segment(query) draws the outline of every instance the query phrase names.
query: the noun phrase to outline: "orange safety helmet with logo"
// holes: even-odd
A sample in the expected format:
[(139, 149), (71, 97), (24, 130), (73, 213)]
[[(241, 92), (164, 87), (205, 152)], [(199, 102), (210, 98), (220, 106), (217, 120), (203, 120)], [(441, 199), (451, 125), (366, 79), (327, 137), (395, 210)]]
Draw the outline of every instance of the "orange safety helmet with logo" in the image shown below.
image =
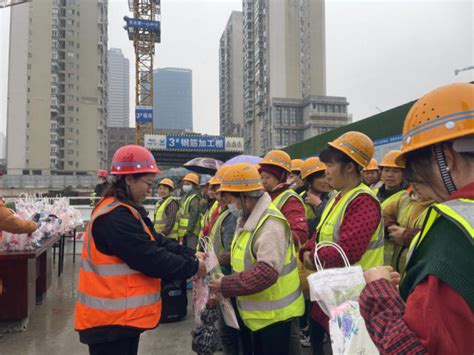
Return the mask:
[(369, 171), (380, 170), (379, 167), (379, 165), (376, 159), (374, 158), (373, 157), (370, 161), (370, 163), (361, 171)]
[(230, 167), (229, 165), (224, 165), (226, 166), (221, 166), (217, 171), (215, 175), (209, 180), (209, 184), (212, 185), (220, 185), (222, 182), (222, 178), (225, 173)]
[(260, 175), (255, 165), (248, 163), (239, 163), (229, 167), (225, 172), (222, 178), (221, 186), (218, 191), (221, 192), (250, 192), (262, 190), (264, 189), (262, 183)]
[(196, 185), (197, 186), (199, 186), (200, 182), (199, 176), (197, 174), (193, 173), (188, 173), (187, 176), (186, 174), (182, 180), (183, 182), (185, 181), (190, 182)]
[(339, 137), (333, 141), (328, 143), (332, 147), (344, 153), (353, 160), (359, 165), (363, 168), (368, 166), (373, 156), (374, 152), (374, 145), (371, 139), (366, 135), (360, 132), (354, 131), (349, 131)]
[(172, 190), (174, 190), (174, 184), (172, 180), (168, 178), (166, 178), (162, 179), (159, 183), (159, 185), (167, 186), (168, 187)]
[(308, 177), (312, 174), (326, 170), (326, 165), (320, 161), (321, 160), (317, 157), (313, 157), (306, 159), (303, 164), (301, 172), (301, 177), (302, 179), (306, 179)]
[[(93, 225), (98, 217), (109, 213), (119, 206), (127, 208), (136, 220), (141, 223), (146, 233), (154, 241), (153, 235), (135, 208), (112, 197), (103, 199), (94, 209), (84, 236), (78, 286), (76, 308), (75, 329), (79, 331), (97, 327), (110, 326), (123, 326), (141, 329), (153, 329), (158, 325), (161, 315), (161, 280), (149, 277), (131, 268), (117, 256), (103, 254), (96, 247), (92, 233)], [(118, 149), (112, 158), (112, 175), (123, 175), (141, 173), (159, 173), (155, 160), (150, 152), (142, 146), (128, 145)]]
[(434, 151), (444, 184), (447, 190), (451, 194), (457, 190), (450, 173), (442, 146), (443, 142), (455, 141), (452, 146), (459, 152), (471, 150), (474, 139), (474, 121), (473, 117), (474, 109), (473, 99), (474, 95), (474, 85), (469, 83), (454, 83), (435, 89), (421, 98), (412, 106), (405, 119), (403, 130), (402, 151), (396, 162), (400, 164), (405, 162), (406, 156), (418, 150), (432, 146)]
[(384, 167), (395, 168), (403, 169), (405, 168), (405, 164), (402, 160), (397, 162), (397, 158), (401, 155), (401, 151), (399, 150), (392, 150), (385, 154), (382, 161), (379, 165), (380, 167)]
[(291, 171), (294, 172), (301, 173), (301, 172), (304, 162), (302, 159), (295, 159), (291, 160)]
[(273, 150), (268, 153), (267, 153), (263, 159), (259, 164), (260, 166), (265, 165), (270, 165), (277, 166), (283, 169), (289, 173), (291, 173), (292, 169), (291, 168), (291, 157), (285, 152), (281, 150)]

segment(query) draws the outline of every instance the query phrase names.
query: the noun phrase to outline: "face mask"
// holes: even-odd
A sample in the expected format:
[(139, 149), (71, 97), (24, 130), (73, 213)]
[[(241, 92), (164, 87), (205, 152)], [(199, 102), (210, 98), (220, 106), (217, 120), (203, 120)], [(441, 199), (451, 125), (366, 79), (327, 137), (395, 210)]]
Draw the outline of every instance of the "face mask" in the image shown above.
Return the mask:
[(192, 186), (190, 185), (183, 185), (183, 191), (186, 193), (190, 192), (192, 190)]
[(242, 210), (238, 209), (235, 203), (233, 204), (228, 204), (228, 208), (232, 215), (233, 215), (238, 218), (242, 216)]

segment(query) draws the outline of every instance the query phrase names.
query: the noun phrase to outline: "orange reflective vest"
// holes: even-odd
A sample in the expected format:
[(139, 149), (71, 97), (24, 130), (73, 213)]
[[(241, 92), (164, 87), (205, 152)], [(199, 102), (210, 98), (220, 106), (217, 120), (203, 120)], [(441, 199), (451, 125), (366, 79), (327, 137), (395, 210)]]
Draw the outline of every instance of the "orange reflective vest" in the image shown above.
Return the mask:
[(161, 287), (161, 280), (157, 278), (152, 278), (130, 268), (124, 261), (117, 257), (104, 254), (97, 249), (92, 234), (92, 226), (97, 218), (110, 212), (119, 206), (127, 207), (136, 219), (141, 222), (146, 233), (154, 240), (153, 235), (148, 228), (137, 211), (132, 207), (113, 198), (108, 198), (100, 201), (92, 213), (91, 219), (86, 230), (83, 243), (81, 266), (79, 274), (76, 308), (75, 329), (79, 331), (96, 327), (114, 325), (126, 326), (143, 329), (151, 329), (156, 327), (160, 321), (162, 304), (160, 295)]

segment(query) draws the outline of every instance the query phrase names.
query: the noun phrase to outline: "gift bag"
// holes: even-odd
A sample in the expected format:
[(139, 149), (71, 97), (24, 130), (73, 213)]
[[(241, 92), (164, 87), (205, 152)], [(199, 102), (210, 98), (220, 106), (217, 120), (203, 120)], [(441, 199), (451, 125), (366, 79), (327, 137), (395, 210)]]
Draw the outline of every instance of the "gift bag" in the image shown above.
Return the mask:
[[(205, 295), (206, 299), (203, 306), (201, 299), (197, 300), (200, 308), (197, 313), (195, 307), (195, 316), (200, 316), (205, 307), (210, 296), (208, 286), (210, 279), (215, 278), (222, 277), (223, 275), (218, 259), (214, 251), (213, 245), (208, 237), (202, 237), (199, 242), (201, 251), (202, 249), (206, 254), (205, 264), (208, 275), (204, 278), (201, 278), (202, 284), (196, 281), (196, 285), (201, 293), (201, 297)], [(227, 326), (237, 329), (239, 329), (238, 321), (230, 300), (218, 295), (217, 298), (225, 322)], [(207, 291), (202, 290), (203, 286)]]
[[(329, 329), (333, 354), (378, 354), (378, 351), (371, 339), (359, 310), (358, 298), (365, 285), (365, 281), (361, 266), (351, 266), (343, 250), (338, 244), (331, 242), (321, 242), (316, 245), (315, 252), (315, 264), (318, 271), (308, 276), (311, 301), (316, 301), (329, 318)], [(324, 247), (334, 247), (339, 253), (344, 261), (345, 267), (340, 268), (324, 269), (317, 252)]]

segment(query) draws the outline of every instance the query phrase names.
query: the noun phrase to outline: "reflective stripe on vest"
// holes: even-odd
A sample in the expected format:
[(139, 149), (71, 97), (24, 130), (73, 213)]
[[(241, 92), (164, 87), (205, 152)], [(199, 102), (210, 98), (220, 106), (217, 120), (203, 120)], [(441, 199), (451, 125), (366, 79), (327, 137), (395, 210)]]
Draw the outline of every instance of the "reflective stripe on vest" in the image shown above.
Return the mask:
[(227, 209), (223, 211), (222, 211), (219, 216), (214, 223), (214, 224), (211, 229), (209, 237), (212, 243), (215, 254), (218, 256), (224, 253), (225, 251), (224, 245), (222, 239), (222, 223), (225, 219), (225, 218), (231, 214), (231, 212)]
[(474, 242), (474, 200), (466, 199), (457, 199), (437, 204), (436, 204), (428, 208), (427, 216), (421, 231), (414, 237), (410, 245), (407, 261), (408, 264), (414, 252), (421, 244), (437, 219), (442, 216), (456, 224), (466, 235), (471, 237), (471, 242)]
[(134, 217), (141, 222), (145, 232), (149, 235), (150, 239), (154, 241), (154, 236), (138, 212), (133, 207), (119, 202), (112, 197), (101, 201), (93, 212), (85, 233), (79, 277), (79, 283), (76, 306), (76, 313), (75, 330), (83, 330), (101, 326), (116, 325), (127, 326), (142, 329), (152, 329), (158, 324), (161, 315), (160, 280), (148, 277), (131, 268), (119, 258), (101, 253), (95, 246), (92, 234), (92, 226), (97, 218), (110, 212), (119, 206), (127, 207)]
[[(358, 196), (362, 194), (366, 194), (374, 198), (375, 201), (378, 201), (371, 189), (364, 184), (360, 184), (355, 188), (342, 196), (335, 206), (336, 195), (330, 200), (324, 210), (319, 224), (317, 228), (318, 231), (319, 241), (331, 241), (337, 243), (340, 237), (340, 228), (348, 205)], [(354, 265), (361, 265), (364, 270), (373, 267), (383, 265), (384, 259), (384, 239), (383, 220), (381, 219), (378, 226), (371, 238), (366, 251), (359, 262)]]
[(234, 237), (231, 250), (231, 263), (234, 272), (242, 272), (247, 271), (254, 267), (257, 261), (252, 248), (260, 230), (268, 219), (273, 218), (284, 222), (287, 244), (287, 250), (282, 269), (276, 282), (266, 289), (254, 295), (238, 296), (237, 301), (239, 312), (246, 326), (254, 332), (277, 322), (284, 321), (291, 318), (301, 316), (304, 312), (304, 299), (300, 288), (300, 284), (295, 254), (295, 248), (291, 238), (291, 232), (287, 221), (280, 211), (271, 203), (253, 231), (242, 231)]
[(294, 197), (298, 199), (302, 204), (304, 207), (304, 202), (300, 195), (296, 194), (293, 189), (288, 189), (280, 193), (273, 201), (273, 205), (278, 208), (277, 209), (281, 211), (282, 206), (283, 207), (290, 197)]
[[(165, 218), (166, 212), (167, 207), (174, 201), (177, 201), (171, 196), (165, 200), (156, 208), (154, 225), (157, 232), (162, 233), (166, 227), (167, 219)], [(175, 223), (167, 237), (176, 239), (178, 236), (178, 229), (179, 223), (175, 217)]]
[(94, 296), (87, 295), (82, 292), (78, 291), (77, 298), (78, 302), (91, 308), (100, 310), (111, 311), (115, 311), (126, 310), (149, 305), (153, 304), (160, 301), (161, 297), (160, 292), (158, 292), (141, 296), (135, 296), (131, 297), (114, 299), (98, 297)]
[[(189, 209), (191, 202), (194, 198), (199, 198), (198, 194), (192, 193), (183, 200), (182, 199), (181, 205), (179, 210), (179, 214), (180, 218), (179, 219), (178, 236), (183, 237), (187, 232), (187, 228), (189, 224)], [(199, 234), (200, 224), (200, 219), (199, 217), (194, 228), (193, 233), (197, 235)]]

